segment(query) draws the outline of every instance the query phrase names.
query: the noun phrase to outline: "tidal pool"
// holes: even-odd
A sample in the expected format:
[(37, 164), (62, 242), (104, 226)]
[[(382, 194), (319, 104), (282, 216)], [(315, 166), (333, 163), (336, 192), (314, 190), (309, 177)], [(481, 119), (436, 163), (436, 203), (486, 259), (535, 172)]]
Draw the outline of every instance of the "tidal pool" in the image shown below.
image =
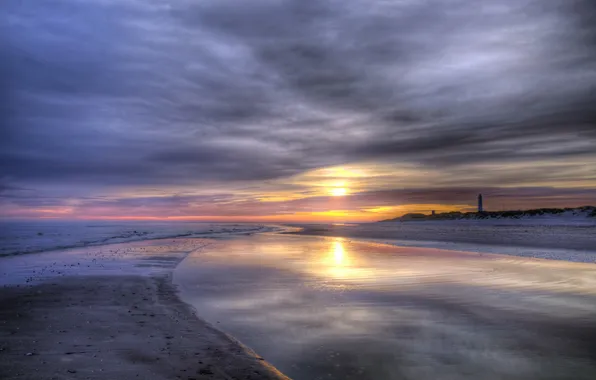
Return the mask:
[(286, 374), (296, 380), (338, 379), (485, 379), (596, 379), (596, 265), (424, 248), (401, 247), (335, 238), (264, 234), (249, 237), (213, 242), (207, 247), (188, 256), (174, 273), (174, 281), (180, 288), (183, 299), (194, 306), (200, 316), (250, 347)]

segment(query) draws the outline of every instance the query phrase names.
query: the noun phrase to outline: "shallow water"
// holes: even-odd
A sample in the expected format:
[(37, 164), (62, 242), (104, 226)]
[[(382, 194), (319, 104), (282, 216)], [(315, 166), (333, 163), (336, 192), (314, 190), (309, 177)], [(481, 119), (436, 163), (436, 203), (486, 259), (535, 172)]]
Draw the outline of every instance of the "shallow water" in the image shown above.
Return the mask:
[(202, 249), (212, 243), (214, 239), (184, 238), (165, 239), (141, 241), (92, 247), (82, 247), (35, 254), (0, 256), (0, 287), (35, 285), (47, 282), (53, 282), (58, 279), (74, 276), (127, 276), (131, 275), (148, 276), (170, 273), (179, 262), (192, 251)]
[(36, 221), (0, 221), (0, 256), (5, 256), (91, 246), (168, 238), (185, 237), (215, 238), (239, 234), (249, 234), (259, 232), (271, 231), (279, 228), (275, 226), (249, 223), (238, 224), (226, 223), (140, 221), (74, 221), (52, 220), (38, 220)]
[(173, 280), (180, 286), (184, 299), (195, 306), (199, 315), (249, 346), (289, 376), (297, 380), (338, 379), (596, 379), (596, 265), (440, 250), (428, 248), (398, 247), (333, 238), (273, 235), (258, 235), (252, 237), (212, 243), (207, 249), (191, 253), (175, 271)]

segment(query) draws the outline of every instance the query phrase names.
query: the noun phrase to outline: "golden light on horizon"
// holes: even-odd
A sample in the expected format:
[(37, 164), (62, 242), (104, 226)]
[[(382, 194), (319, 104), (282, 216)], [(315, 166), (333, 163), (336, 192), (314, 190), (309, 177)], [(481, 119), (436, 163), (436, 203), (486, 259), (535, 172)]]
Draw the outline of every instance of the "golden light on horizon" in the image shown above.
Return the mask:
[(347, 195), (348, 192), (346, 188), (342, 187), (337, 187), (339, 188), (334, 188), (330, 189), (330, 194), (333, 196), (343, 196)]

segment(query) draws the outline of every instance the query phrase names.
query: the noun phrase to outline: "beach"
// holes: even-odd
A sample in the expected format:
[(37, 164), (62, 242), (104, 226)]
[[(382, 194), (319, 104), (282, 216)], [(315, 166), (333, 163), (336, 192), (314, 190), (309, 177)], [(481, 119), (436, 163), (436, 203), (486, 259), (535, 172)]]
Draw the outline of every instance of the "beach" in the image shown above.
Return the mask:
[[(289, 229), (282, 233), (226, 233), (217, 238), (183, 237), (145, 240), (0, 256), (0, 379), (222, 379), (369, 380), (436, 379), (439, 372), (442, 379), (530, 379), (541, 380), (594, 379), (596, 363), (593, 353), (596, 340), (596, 273), (589, 251), (554, 248), (558, 261), (524, 256), (527, 252), (550, 252), (544, 248), (458, 242), (456, 233), (453, 241), (401, 241), (383, 238), (389, 227), (313, 225), (303, 230)], [(492, 227), (494, 237), (502, 232)], [(338, 236), (311, 236), (315, 233)]]
[(174, 239), (166, 241), (150, 241), (0, 258), (0, 270), (2, 277), (0, 292), (0, 373), (1, 379), (136, 379), (283, 379), (286, 378), (249, 349), (199, 318), (191, 307), (180, 301), (171, 280), (171, 271), (188, 253), (203, 248), (207, 241), (199, 239)]
[(1, 0), (0, 121), (0, 380), (596, 380), (596, 5), (596, 0), (425, 1), (189, 0), (156, 1), (87, 0), (23, 1)]

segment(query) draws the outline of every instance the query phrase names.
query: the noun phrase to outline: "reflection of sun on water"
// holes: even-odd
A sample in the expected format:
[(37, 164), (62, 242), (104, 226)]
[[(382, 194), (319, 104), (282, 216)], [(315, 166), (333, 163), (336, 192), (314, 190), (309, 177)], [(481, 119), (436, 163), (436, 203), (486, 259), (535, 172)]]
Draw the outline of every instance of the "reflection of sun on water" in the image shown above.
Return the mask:
[(335, 239), (332, 243), (328, 253), (323, 260), (326, 275), (336, 279), (345, 280), (352, 279), (356, 274), (356, 270), (353, 266), (347, 251), (343, 243), (343, 239)]
[(344, 256), (345, 252), (342, 243), (339, 241), (335, 241), (334, 244), (333, 249), (335, 261), (336, 264), (340, 265), (342, 264), (344, 260)]

